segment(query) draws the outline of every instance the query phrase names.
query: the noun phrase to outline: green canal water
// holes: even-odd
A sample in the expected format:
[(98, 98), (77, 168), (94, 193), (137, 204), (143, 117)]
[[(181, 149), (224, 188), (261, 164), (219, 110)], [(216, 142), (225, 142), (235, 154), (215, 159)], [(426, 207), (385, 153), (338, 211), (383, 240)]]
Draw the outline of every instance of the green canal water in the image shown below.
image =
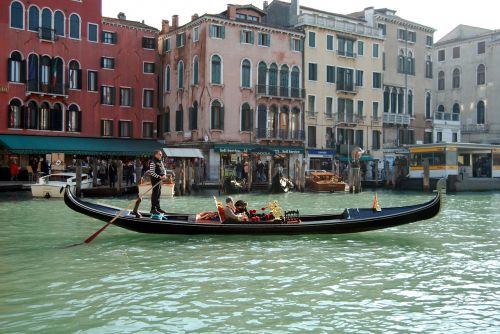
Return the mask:
[[(448, 333), (500, 333), (500, 193), (447, 194), (444, 211), (434, 219), (379, 231), (342, 235), (271, 236), (174, 236), (143, 235), (111, 226), (89, 245), (70, 248), (64, 246), (82, 241), (104, 224), (67, 209), (62, 200), (33, 200), (29, 193), (0, 193), (0, 333)], [(244, 195), (250, 207), (257, 208), (276, 198), (285, 209), (299, 207), (302, 213), (336, 212), (346, 207), (371, 207), (373, 193), (368, 191), (360, 194), (324, 194), (294, 193), (283, 195)], [(192, 212), (212, 209), (214, 204), (210, 195), (161, 200), (165, 209), (181, 212)], [(431, 198), (430, 194), (381, 191), (378, 195), (381, 207), (419, 203)], [(130, 199), (106, 199), (91, 199), (124, 208)]]

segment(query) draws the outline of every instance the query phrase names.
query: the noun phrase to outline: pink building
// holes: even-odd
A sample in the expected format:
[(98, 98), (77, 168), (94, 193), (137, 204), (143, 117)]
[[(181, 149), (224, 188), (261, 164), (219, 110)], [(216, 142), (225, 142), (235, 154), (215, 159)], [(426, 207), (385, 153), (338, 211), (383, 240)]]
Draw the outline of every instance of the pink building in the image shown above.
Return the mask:
[[(189, 23), (179, 27), (177, 14), (172, 17), (172, 25), (165, 19), (159, 39), (159, 48), (163, 62), (163, 103), (160, 107), (158, 134), (170, 145), (184, 145), (201, 146), (208, 161), (210, 179), (217, 179), (222, 165), (235, 164), (239, 161), (255, 162), (259, 159), (277, 163), (273, 156), (280, 155), (283, 161), (278, 162), (286, 168), (303, 154), (304, 136), (303, 118), (304, 98), (302, 76), (302, 55), (304, 34), (299, 31), (273, 27), (263, 23), (264, 12), (251, 5), (228, 5), (227, 10), (217, 15), (193, 15)], [(267, 156), (247, 154), (264, 146), (271, 153)]]

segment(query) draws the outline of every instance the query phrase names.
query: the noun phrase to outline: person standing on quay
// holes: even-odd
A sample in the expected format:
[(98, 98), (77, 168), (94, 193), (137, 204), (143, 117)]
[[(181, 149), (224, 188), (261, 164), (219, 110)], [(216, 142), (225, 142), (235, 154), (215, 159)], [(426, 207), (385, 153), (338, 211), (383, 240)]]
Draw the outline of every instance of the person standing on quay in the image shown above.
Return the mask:
[(166, 171), (162, 159), (162, 150), (155, 150), (153, 153), (153, 157), (150, 162), (150, 166), (149, 170), (151, 177), (151, 186), (155, 188), (152, 189), (151, 202), (151, 214), (167, 213), (160, 208), (160, 204), (161, 186), (162, 181), (166, 179)]

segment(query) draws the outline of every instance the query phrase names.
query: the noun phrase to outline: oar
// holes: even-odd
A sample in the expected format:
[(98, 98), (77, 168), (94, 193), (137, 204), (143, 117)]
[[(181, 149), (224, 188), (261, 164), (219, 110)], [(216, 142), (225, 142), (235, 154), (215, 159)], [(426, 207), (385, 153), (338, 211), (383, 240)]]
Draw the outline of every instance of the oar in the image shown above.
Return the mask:
[(220, 223), (222, 223), (222, 219), (219, 212), (218, 202), (215, 196), (215, 194), (213, 197), (215, 202), (217, 213), (217, 214), (219, 218)]
[(142, 200), (142, 197), (153, 189), (160, 184), (161, 184), (162, 180), (161, 180), (155, 184), (147, 190), (140, 194), (138, 198), (133, 202), (129, 203), (127, 207), (122, 210), (116, 215), (107, 223), (97, 231), (89, 237), (82, 242), (80, 243), (68, 246), (69, 247), (77, 246), (80, 245), (84, 244), (88, 244), (91, 242), (102, 232), (110, 225), (115, 221), (125, 212), (130, 209), (133, 205), (137, 208)]

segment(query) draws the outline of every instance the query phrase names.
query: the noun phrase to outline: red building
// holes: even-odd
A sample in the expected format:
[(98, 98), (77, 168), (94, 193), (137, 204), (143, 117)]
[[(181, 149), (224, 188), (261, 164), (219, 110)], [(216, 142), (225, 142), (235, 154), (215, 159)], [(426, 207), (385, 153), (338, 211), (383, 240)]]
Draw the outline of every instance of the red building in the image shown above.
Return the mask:
[(0, 137), (8, 134), (44, 136), (143, 138), (154, 139), (157, 108), (156, 100), (158, 57), (156, 52), (157, 30), (140, 22), (128, 21), (121, 12), (117, 19), (101, 16), (101, 0), (71, 1), (63, 0), (11, 0), (0, 3), (0, 29), (3, 41), (0, 45), (0, 57), (6, 60), (7, 66), (0, 66)]

